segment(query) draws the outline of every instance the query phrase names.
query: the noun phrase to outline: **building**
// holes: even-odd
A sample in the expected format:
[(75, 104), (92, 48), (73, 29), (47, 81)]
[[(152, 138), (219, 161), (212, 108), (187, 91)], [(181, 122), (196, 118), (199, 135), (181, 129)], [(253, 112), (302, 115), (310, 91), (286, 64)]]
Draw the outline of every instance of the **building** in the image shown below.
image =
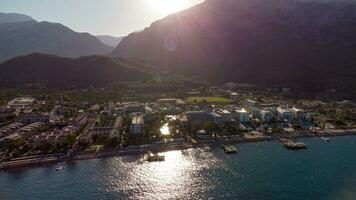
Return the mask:
[(285, 121), (290, 122), (294, 120), (294, 112), (293, 110), (288, 108), (284, 108), (278, 107), (277, 109), (277, 113), (279, 120), (281, 120)]
[(186, 114), (187, 119), (192, 123), (197, 124), (201, 124), (207, 122), (213, 122), (217, 124), (223, 124), (227, 122), (227, 117), (220, 114), (216, 112), (197, 111), (196, 111), (190, 111), (186, 112)]
[(140, 116), (134, 116), (132, 119), (131, 127), (130, 131), (131, 129), (131, 134), (135, 134), (133, 135), (139, 134), (143, 134), (144, 132), (144, 121), (142, 117)]
[(35, 102), (35, 99), (30, 97), (19, 97), (14, 99), (9, 102), (8, 103), (8, 107), (11, 108), (18, 108), (25, 109), (33, 106)]
[(295, 119), (298, 120), (303, 121), (307, 120), (308, 117), (308, 113), (305, 111), (301, 109), (295, 108), (293, 106), (292, 110), (294, 114)]
[(274, 117), (274, 109), (272, 108), (261, 109), (259, 108), (253, 108), (252, 113), (253, 111), (253, 117), (254, 117), (264, 122), (270, 122)]
[(271, 111), (266, 110), (262, 110), (261, 113), (260, 117), (259, 119), (264, 122), (268, 122), (272, 121), (273, 117), (273, 115)]
[(88, 120), (88, 116), (86, 114), (82, 114), (80, 115), (74, 119), (70, 119), (68, 122), (68, 125), (77, 127), (79, 129), (84, 126), (87, 122)]
[(102, 136), (113, 137), (117, 135), (118, 131), (113, 127), (94, 127), (96, 128), (91, 128), (90, 131), (91, 135), (98, 135)]
[(249, 99), (245, 99), (244, 104), (249, 107), (252, 107), (257, 105), (257, 101)]
[(212, 113), (208, 113), (208, 121), (211, 121), (215, 123), (216, 124), (224, 124), (226, 122), (224, 117), (221, 115), (217, 113), (213, 112)]
[(218, 110), (214, 111), (223, 117), (225, 122), (229, 122), (232, 121), (232, 116), (231, 112), (228, 111), (228, 110), (216, 109)]
[(176, 103), (178, 99), (172, 98), (167, 98), (165, 99), (161, 99), (157, 100), (158, 103), (163, 104), (176, 104)]
[(235, 110), (235, 116), (238, 121), (242, 123), (250, 122), (249, 121), (249, 115), (247, 111), (243, 108), (241, 109)]
[(45, 124), (41, 122), (34, 122), (36, 123), (32, 123), (28, 125), (17, 130), (16, 129), (16, 133), (24, 134), (26, 133), (33, 132), (38, 129), (42, 127)]
[(13, 133), (13, 134), (7, 136), (1, 139), (0, 140), (0, 144), (2, 144), (10, 141), (15, 140), (23, 136), (21, 136), (21, 135), (17, 133)]
[(198, 140), (201, 141), (211, 140), (212, 139), (212, 135), (210, 134), (205, 130), (199, 130), (198, 132), (197, 130), (197, 135), (196, 135)]
[(35, 123), (37, 122), (41, 122), (46, 124), (50, 122), (50, 115), (46, 114), (28, 114), (26, 115), (21, 115), (19, 118), (19, 122), (26, 125), (29, 124)]
[(125, 114), (128, 114), (137, 112), (144, 113), (146, 109), (145, 110), (145, 105), (143, 104), (128, 104), (129, 105), (125, 105), (123, 108)]
[(186, 112), (187, 119), (191, 122), (195, 124), (199, 124), (203, 123), (207, 121), (209, 121), (209, 116), (208, 112), (202, 111), (190, 111)]

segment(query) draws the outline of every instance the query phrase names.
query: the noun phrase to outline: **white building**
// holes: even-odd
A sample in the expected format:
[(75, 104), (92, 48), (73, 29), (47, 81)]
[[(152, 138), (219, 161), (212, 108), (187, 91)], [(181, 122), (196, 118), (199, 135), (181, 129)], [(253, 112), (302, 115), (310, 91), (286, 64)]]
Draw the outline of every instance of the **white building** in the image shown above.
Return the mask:
[(14, 99), (9, 102), (8, 103), (8, 107), (11, 108), (20, 108), (24, 109), (27, 108), (32, 107), (35, 102), (35, 99), (30, 97), (19, 97)]
[(259, 120), (260, 118), (260, 120), (265, 122), (269, 122), (273, 119), (273, 115), (270, 111), (266, 110), (262, 110), (261, 113)]
[(134, 116), (132, 119), (131, 130), (131, 134), (143, 134), (144, 132), (144, 121), (142, 117), (140, 116)]
[(232, 121), (232, 114), (227, 110), (217, 109), (215, 112), (222, 116), (224, 118), (224, 122), (228, 122)]
[(278, 107), (277, 110), (278, 117), (280, 120), (284, 120), (288, 122), (290, 122), (294, 120), (294, 111), (291, 109)]
[(235, 116), (239, 122), (244, 123), (249, 121), (249, 115), (247, 111), (243, 108), (242, 109), (236, 110), (235, 111)]
[(265, 109), (253, 108), (253, 117), (254, 117), (264, 122), (270, 122), (274, 117), (273, 109)]
[(301, 109), (295, 108), (293, 106), (292, 110), (294, 113), (294, 115), (295, 119), (303, 121), (307, 120), (308, 116), (307, 112)]

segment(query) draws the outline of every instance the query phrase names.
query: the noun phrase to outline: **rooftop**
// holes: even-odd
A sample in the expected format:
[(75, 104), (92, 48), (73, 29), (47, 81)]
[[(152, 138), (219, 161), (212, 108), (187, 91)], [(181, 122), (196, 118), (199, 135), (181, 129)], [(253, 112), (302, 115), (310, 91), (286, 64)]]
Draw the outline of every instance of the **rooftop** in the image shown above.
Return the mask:
[(247, 113), (247, 111), (243, 108), (235, 110), (236, 112), (241, 113)]
[(134, 116), (132, 119), (132, 124), (143, 124), (143, 118), (140, 116)]

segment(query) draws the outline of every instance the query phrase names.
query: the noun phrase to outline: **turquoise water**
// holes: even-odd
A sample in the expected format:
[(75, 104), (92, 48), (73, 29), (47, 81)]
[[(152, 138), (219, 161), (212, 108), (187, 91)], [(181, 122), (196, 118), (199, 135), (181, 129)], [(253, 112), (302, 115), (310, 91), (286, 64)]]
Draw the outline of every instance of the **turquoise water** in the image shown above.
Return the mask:
[(301, 140), (308, 145), (308, 150), (292, 151), (286, 150), (277, 142), (267, 142), (238, 145), (240, 152), (234, 155), (225, 155), (219, 147), (208, 149), (193, 149), (182, 151), (165, 152), (166, 161), (154, 163), (144, 162), (140, 156), (134, 157), (119, 157), (102, 159), (88, 160), (72, 163), (68, 163), (62, 172), (55, 172), (56, 165), (6, 171), (0, 172), (0, 199), (11, 200), (24, 199), (43, 200), (52, 199), (56, 200), (71, 199), (265, 199), (308, 199), (312, 200), (323, 199), (356, 199), (356, 136), (334, 138), (328, 143), (318, 138), (305, 139)]

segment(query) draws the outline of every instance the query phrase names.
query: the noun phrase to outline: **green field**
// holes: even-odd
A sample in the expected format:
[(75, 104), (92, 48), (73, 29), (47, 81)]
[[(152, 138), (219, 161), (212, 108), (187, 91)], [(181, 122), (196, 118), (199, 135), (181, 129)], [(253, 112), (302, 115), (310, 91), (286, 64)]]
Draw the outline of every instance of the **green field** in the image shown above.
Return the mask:
[(188, 97), (186, 100), (186, 102), (190, 103), (194, 103), (195, 102), (199, 103), (205, 100), (206, 101), (209, 103), (232, 103), (233, 101), (233, 100), (220, 97)]

